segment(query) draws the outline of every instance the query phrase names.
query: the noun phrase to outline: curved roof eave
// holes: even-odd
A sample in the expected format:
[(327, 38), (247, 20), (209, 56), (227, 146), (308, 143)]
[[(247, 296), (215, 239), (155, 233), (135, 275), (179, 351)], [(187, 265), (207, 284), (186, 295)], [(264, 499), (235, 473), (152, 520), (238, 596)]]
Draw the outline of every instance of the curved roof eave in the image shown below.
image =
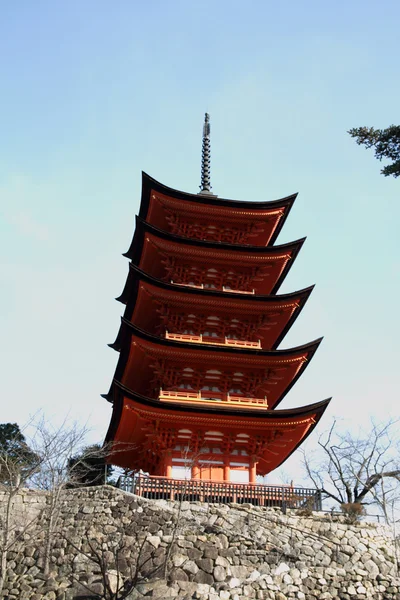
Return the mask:
[(128, 275), (123, 292), (115, 299), (123, 304), (128, 305), (131, 298), (131, 290), (137, 281), (142, 280), (158, 288), (184, 295), (201, 295), (205, 294), (209, 297), (214, 297), (216, 298), (238, 300), (251, 303), (257, 302), (274, 303), (285, 302), (297, 298), (307, 300), (315, 286), (316, 285), (312, 285), (297, 291), (278, 295), (274, 294), (264, 295), (255, 295), (245, 294), (241, 295), (236, 292), (223, 291), (210, 288), (205, 288), (200, 291), (196, 288), (187, 286), (179, 286), (160, 280), (145, 272), (132, 262), (130, 262)]
[(278, 254), (286, 251), (292, 250), (297, 253), (306, 240), (306, 236), (290, 242), (274, 246), (259, 246), (232, 244), (202, 240), (194, 240), (166, 232), (158, 228), (143, 220), (140, 216), (136, 216), (136, 228), (129, 248), (127, 252), (123, 253), (123, 256), (132, 260), (137, 260), (140, 255), (145, 232), (152, 234), (167, 241), (182, 244), (208, 249), (221, 249), (227, 251), (244, 252), (258, 254)]
[(146, 218), (150, 196), (150, 190), (154, 190), (177, 199), (190, 201), (202, 204), (209, 204), (217, 206), (229, 206), (233, 208), (256, 209), (264, 210), (285, 207), (290, 208), (299, 193), (295, 193), (282, 198), (268, 201), (235, 200), (222, 198), (212, 195), (193, 194), (174, 189), (159, 182), (143, 171), (142, 172), (142, 191), (140, 211), (142, 218)]
[[(215, 353), (217, 358), (218, 354), (222, 352), (236, 357), (242, 355), (247, 356), (282, 356), (289, 356), (299, 352), (307, 352), (308, 356), (289, 385), (284, 390), (275, 403), (274, 408), (281, 402), (300, 377), (311, 361), (323, 338), (319, 338), (307, 344), (289, 349), (272, 350), (236, 348), (228, 348), (221, 346), (215, 346), (207, 345), (207, 348), (199, 344), (190, 343), (158, 338), (138, 328), (122, 317), (121, 319), (122, 323), (115, 342), (108, 346), (120, 352), (114, 375), (114, 379), (120, 379), (124, 372), (129, 355), (130, 347), (130, 339), (133, 334), (140, 338), (155, 344), (183, 349), (192, 352), (210, 352)], [(110, 401), (110, 391), (105, 397)]]
[(285, 456), (279, 464), (274, 467), (274, 470), (278, 468), (298, 449), (305, 441), (313, 431), (327, 408), (332, 398), (331, 397), (323, 401), (318, 404), (324, 404), (321, 410), (316, 413), (315, 418), (315, 422), (311, 425), (306, 433), (303, 437), (294, 447), (287, 456)]
[[(121, 328), (129, 331), (129, 336), (134, 335), (151, 343), (158, 345), (180, 348), (193, 351), (202, 351), (231, 354), (235, 356), (242, 354), (246, 356), (278, 356), (282, 357), (304, 352), (314, 354), (324, 337), (318, 338), (310, 342), (294, 347), (286, 349), (278, 349), (270, 350), (260, 349), (238, 348), (226, 346), (212, 345), (207, 345), (206, 349), (203, 345), (190, 342), (186, 342), (157, 337), (141, 329), (123, 317), (121, 317)], [(119, 351), (123, 345), (123, 341), (121, 338), (121, 345), (119, 349), (115, 343), (108, 345), (112, 348)], [(311, 361), (311, 357), (306, 360)]]
[(274, 294), (264, 295), (241, 295), (234, 292), (215, 290), (207, 288), (200, 291), (194, 288), (180, 286), (159, 280), (141, 270), (138, 266), (130, 261), (128, 277), (121, 295), (115, 299), (126, 306), (123, 316), (127, 319), (131, 319), (137, 299), (139, 284), (142, 280), (160, 289), (184, 296), (189, 296), (197, 297), (204, 294), (207, 298), (216, 298), (226, 300), (239, 301), (250, 305), (255, 302), (264, 302), (266, 305), (287, 302), (295, 298), (299, 298), (299, 304), (280, 333), (272, 347), (273, 350), (277, 348), (283, 340), (303, 309), (309, 297), (315, 286), (313, 285), (294, 292), (278, 295)]
[(109, 427), (105, 439), (105, 443), (110, 442), (118, 427), (122, 412), (122, 397), (125, 396), (142, 404), (154, 408), (160, 408), (165, 411), (183, 411), (189, 414), (203, 415), (214, 414), (233, 416), (251, 417), (258, 420), (281, 419), (287, 419), (295, 417), (305, 417), (311, 415), (315, 415), (315, 424), (309, 428), (307, 434), (293, 450), (294, 451), (306, 438), (318, 422), (322, 416), (330, 402), (331, 398), (312, 404), (290, 409), (286, 409), (262, 411), (247, 410), (242, 408), (220, 408), (213, 404), (208, 407), (188, 405), (182, 407), (182, 404), (174, 403), (162, 404), (158, 401), (136, 393), (116, 380), (114, 380), (111, 387), (115, 386), (117, 397)]

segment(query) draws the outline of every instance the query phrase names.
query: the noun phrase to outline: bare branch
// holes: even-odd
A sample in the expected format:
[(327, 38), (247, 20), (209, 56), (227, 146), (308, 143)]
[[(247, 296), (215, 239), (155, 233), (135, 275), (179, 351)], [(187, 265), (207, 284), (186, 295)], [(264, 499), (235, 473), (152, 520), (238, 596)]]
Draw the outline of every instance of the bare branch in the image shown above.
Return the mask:
[(314, 457), (303, 452), (303, 461), (306, 473), (313, 483), (325, 497), (331, 498), (340, 504), (369, 503), (368, 497), (380, 507), (386, 518), (389, 513), (387, 505), (387, 501), (394, 502), (396, 494), (400, 489), (400, 473), (399, 454), (394, 436), (393, 420), (380, 426), (373, 422), (369, 431), (355, 435), (348, 432), (342, 433), (337, 431), (337, 424), (335, 420), (327, 433), (320, 436), (318, 444), (320, 450), (319, 460), (315, 461)]

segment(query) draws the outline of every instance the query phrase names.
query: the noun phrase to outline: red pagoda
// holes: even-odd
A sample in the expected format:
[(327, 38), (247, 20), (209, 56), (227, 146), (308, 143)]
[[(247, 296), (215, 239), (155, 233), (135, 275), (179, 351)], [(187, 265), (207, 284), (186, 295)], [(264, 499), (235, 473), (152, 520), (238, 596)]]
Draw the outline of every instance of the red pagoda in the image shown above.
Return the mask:
[(141, 206), (132, 243), (126, 255), (130, 260), (127, 282), (119, 299), (126, 307), (117, 338), (111, 346), (120, 353), (110, 390), (105, 396), (114, 406), (106, 441), (110, 447), (109, 461), (131, 471), (141, 471), (157, 477), (255, 484), (257, 475), (266, 475), (283, 463), (311, 432), (327, 407), (329, 400), (293, 409), (276, 409), (310, 362), (321, 340), (290, 349), (277, 348), (299, 314), (312, 291), (312, 287), (288, 294), (277, 294), (305, 239), (282, 245), (274, 245), (297, 195), (269, 202), (233, 201), (219, 198), (210, 191), (210, 125), (206, 114), (203, 136), (201, 193), (190, 194), (170, 189), (143, 173)]

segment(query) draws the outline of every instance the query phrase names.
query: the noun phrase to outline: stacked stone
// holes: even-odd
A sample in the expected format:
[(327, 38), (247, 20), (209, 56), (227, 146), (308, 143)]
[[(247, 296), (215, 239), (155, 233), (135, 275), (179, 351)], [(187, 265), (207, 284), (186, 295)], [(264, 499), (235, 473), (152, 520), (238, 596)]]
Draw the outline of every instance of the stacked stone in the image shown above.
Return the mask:
[[(294, 599), (347, 600), (359, 599), (394, 600), (400, 598), (400, 583), (396, 578), (397, 569), (395, 551), (390, 534), (382, 525), (366, 523), (348, 525), (343, 518), (333, 518), (319, 514), (303, 517), (292, 512), (285, 516), (278, 509), (266, 509), (245, 505), (208, 505), (185, 502), (175, 503), (146, 500), (106, 486), (64, 491), (59, 510), (58, 523), (52, 544), (50, 574), (45, 577), (43, 573), (43, 550), (45, 543), (45, 521), (39, 517), (9, 552), (4, 598), (30, 600), (71, 600), (77, 596), (98, 597), (103, 593), (102, 573), (98, 563), (92, 559), (94, 551), (101, 551), (105, 558), (107, 582), (116, 589), (118, 579), (127, 582), (137, 575), (137, 582), (129, 597), (133, 600), (140, 597), (210, 600), (224, 599), (241, 600), (245, 598), (280, 600)], [(43, 495), (38, 503), (36, 494), (25, 494), (22, 503), (37, 516), (39, 504), (43, 508)], [(116, 562), (113, 545), (120, 543), (120, 553)]]

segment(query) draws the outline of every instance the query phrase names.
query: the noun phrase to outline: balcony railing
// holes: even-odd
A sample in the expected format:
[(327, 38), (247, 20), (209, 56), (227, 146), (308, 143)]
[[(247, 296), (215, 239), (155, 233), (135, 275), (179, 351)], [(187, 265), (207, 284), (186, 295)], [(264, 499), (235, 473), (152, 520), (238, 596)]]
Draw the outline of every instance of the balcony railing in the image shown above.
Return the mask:
[(200, 289), (204, 289), (204, 284), (199, 284), (199, 285), (188, 283), (182, 283), (174, 282), (172, 279), (170, 283), (176, 285), (181, 286), (195, 288)]
[(118, 487), (124, 490), (149, 499), (161, 499), (175, 501), (184, 500), (201, 502), (225, 504), (232, 503), (249, 503), (257, 506), (274, 507), (279, 507), (283, 510), (290, 508), (297, 509), (306, 507), (311, 510), (322, 511), (321, 495), (319, 491), (315, 489), (282, 485), (243, 484), (194, 479), (180, 480), (161, 477), (139, 475), (132, 478), (127, 476), (121, 477), (118, 482)]
[[(203, 284), (181, 283), (175, 282), (171, 279), (171, 284), (199, 289), (210, 289), (218, 291), (220, 288), (214, 287), (216, 288), (208, 288), (202, 283)], [(256, 290), (252, 289), (251, 291), (238, 290), (229, 288), (225, 286), (222, 286), (222, 291), (227, 292), (241, 294), (249, 294), (254, 295)]]
[(256, 341), (256, 342), (244, 340), (238, 340), (230, 338), (224, 337), (224, 341), (218, 341), (222, 338), (215, 338), (215, 340), (212, 338), (208, 338), (202, 335), (171, 333), (166, 331), (165, 335), (166, 339), (201, 344), (216, 345), (234, 347), (256, 349), (261, 349), (261, 344), (260, 340)]
[(250, 294), (254, 295), (255, 294), (255, 290), (253, 289), (250, 291), (239, 290), (228, 288), (225, 286), (223, 286), (222, 289), (223, 291), (228, 292), (242, 294)]
[(240, 406), (244, 405), (248, 408), (261, 408), (268, 409), (268, 405), (267, 398), (253, 398), (236, 395), (208, 392), (204, 392), (204, 396), (201, 391), (197, 391), (191, 392), (186, 390), (178, 391), (169, 391), (160, 389), (159, 398), (162, 401), (182, 401), (210, 403), (215, 402), (219, 402), (225, 404)]

